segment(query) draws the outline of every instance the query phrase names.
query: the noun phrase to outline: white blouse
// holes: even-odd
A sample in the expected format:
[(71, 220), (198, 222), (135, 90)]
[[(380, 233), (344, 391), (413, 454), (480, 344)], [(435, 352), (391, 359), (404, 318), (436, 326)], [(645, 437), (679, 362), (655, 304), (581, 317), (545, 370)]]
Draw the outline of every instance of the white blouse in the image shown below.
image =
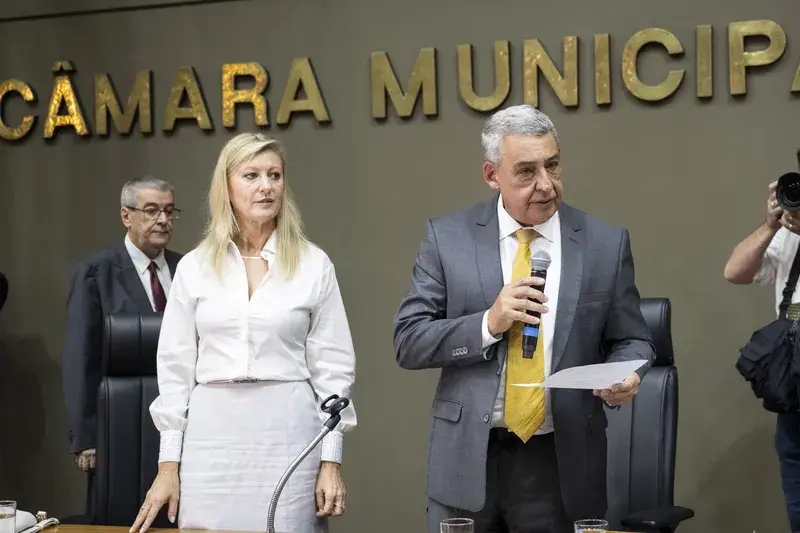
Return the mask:
[[(190, 394), (196, 383), (247, 378), (293, 381), (309, 380), (320, 402), (332, 394), (349, 398), (355, 377), (355, 355), (349, 327), (333, 264), (325, 253), (313, 244), (308, 246), (293, 277), (286, 280), (275, 265), (277, 239), (274, 231), (260, 255), (269, 262), (269, 271), (248, 301), (248, 283), (244, 262), (237, 247), (231, 242), (219, 278), (202, 251), (195, 249), (184, 256), (178, 264), (163, 317), (157, 352), (157, 368), (159, 395), (150, 406), (150, 413), (161, 437), (159, 462), (180, 460)], [(341, 463), (342, 435), (356, 426), (355, 408), (352, 402), (341, 414), (341, 420), (336, 429), (327, 434), (321, 444), (321, 460)], [(329, 416), (320, 410), (318, 402), (320, 429)]]

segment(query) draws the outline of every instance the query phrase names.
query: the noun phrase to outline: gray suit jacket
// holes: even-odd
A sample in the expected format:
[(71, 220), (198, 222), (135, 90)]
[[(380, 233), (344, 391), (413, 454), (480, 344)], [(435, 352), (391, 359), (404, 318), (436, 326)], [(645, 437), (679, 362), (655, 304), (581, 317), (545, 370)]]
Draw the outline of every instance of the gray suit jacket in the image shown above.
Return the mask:
[[(394, 327), (394, 347), (398, 364), (405, 369), (442, 368), (433, 403), (427, 474), (427, 494), (445, 506), (476, 511), (484, 506), (486, 487), (486, 462), (492, 409), (498, 391), (501, 370), (507, 351), (507, 335), (483, 355), (481, 330), (483, 313), (493, 304), (503, 285), (498, 236), (497, 194), (491, 200), (453, 214), (431, 219), (413, 268), (412, 283), (397, 312)], [(650, 361), (639, 372), (642, 376), (654, 359), (654, 348), (639, 307), (640, 297), (634, 281), (634, 266), (627, 231), (593, 218), (563, 203), (558, 214), (561, 218), (562, 267), (553, 345), (552, 371), (587, 364), (637, 359)], [(550, 391), (563, 501), (570, 519), (604, 516), (606, 509), (606, 418), (602, 401), (589, 391), (558, 389)]]
[[(117, 246), (94, 253), (76, 263), (72, 270), (67, 307), (67, 331), (62, 353), (62, 376), (68, 420), (69, 452), (76, 453), (96, 446), (97, 422), (96, 418), (98, 389), (101, 381), (103, 323), (107, 314), (126, 312), (150, 314), (154, 312), (144, 287), (124, 243), (120, 242)], [(165, 258), (172, 277), (182, 254), (165, 249)]]

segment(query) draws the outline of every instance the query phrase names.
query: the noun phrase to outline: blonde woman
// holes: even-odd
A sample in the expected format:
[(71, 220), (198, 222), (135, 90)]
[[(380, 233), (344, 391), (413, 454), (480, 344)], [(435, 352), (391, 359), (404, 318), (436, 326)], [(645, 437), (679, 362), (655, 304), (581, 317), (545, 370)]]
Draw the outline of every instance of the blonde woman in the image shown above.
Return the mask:
[[(182, 528), (253, 531), (266, 529), (269, 499), (283, 471), (315, 436), (328, 416), (320, 411), (320, 402), (331, 394), (349, 397), (355, 374), (355, 359), (349, 326), (333, 265), (327, 255), (302, 235), (300, 214), (286, 183), (284, 150), (276, 139), (260, 134), (238, 134), (223, 147), (213, 174), (209, 196), (210, 218), (204, 240), (179, 263), (163, 318), (157, 353), (159, 395), (149, 409), (161, 439), (158, 474), (130, 531), (146, 531), (163, 505), (168, 502), (168, 518)], [(280, 496), (275, 520), (276, 530), (297, 533), (317, 533), (327, 531), (327, 517), (341, 515), (345, 508), (345, 490), (340, 473), (342, 434), (357, 425), (353, 403), (341, 413), (341, 422), (300, 465)]]

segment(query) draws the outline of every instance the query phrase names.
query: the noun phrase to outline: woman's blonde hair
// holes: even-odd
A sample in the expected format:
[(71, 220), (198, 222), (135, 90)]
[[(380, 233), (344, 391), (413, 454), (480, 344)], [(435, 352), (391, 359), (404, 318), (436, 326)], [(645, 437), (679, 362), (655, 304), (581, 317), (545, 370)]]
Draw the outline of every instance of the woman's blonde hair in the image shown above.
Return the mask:
[[(262, 133), (242, 133), (229, 140), (221, 150), (211, 180), (208, 197), (208, 220), (203, 239), (199, 247), (209, 253), (212, 268), (221, 276), (222, 261), (228, 250), (229, 242), (239, 236), (240, 228), (231, 204), (228, 187), (229, 176), (239, 166), (266, 151), (274, 152), (280, 157), (283, 166), (284, 180), (286, 171), (285, 149), (278, 140)], [(281, 207), (276, 217), (277, 247), (277, 261), (280, 271), (287, 277), (291, 277), (296, 270), (308, 242), (302, 228), (302, 219), (298, 208), (292, 197), (288, 184), (285, 183)]]

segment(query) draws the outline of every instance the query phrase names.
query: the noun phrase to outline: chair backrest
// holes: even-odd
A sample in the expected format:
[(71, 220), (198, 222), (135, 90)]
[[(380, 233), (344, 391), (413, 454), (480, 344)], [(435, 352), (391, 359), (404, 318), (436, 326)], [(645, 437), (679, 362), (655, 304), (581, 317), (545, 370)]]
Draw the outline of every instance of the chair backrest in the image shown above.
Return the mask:
[[(162, 315), (117, 314), (106, 316), (103, 334), (103, 377), (99, 391), (97, 457), (95, 484), (96, 525), (131, 526), (156, 475), (158, 467), (159, 435), (149, 414), (149, 406), (158, 394), (156, 371), (156, 353)], [(152, 526), (161, 528), (176, 527), (168, 522), (165, 505)]]
[(674, 359), (671, 332), (671, 302), (664, 298), (642, 298), (640, 306), (655, 346), (656, 360), (642, 381), (638, 394), (632, 403), (617, 411), (607, 410), (608, 422), (608, 519), (612, 527), (621, 529), (619, 520), (624, 516), (631, 513), (673, 505), (675, 464), (677, 443), (678, 399), (678, 379)]
[(5, 276), (0, 272), (0, 309), (1, 311), (7, 299), (8, 293), (8, 282)]

